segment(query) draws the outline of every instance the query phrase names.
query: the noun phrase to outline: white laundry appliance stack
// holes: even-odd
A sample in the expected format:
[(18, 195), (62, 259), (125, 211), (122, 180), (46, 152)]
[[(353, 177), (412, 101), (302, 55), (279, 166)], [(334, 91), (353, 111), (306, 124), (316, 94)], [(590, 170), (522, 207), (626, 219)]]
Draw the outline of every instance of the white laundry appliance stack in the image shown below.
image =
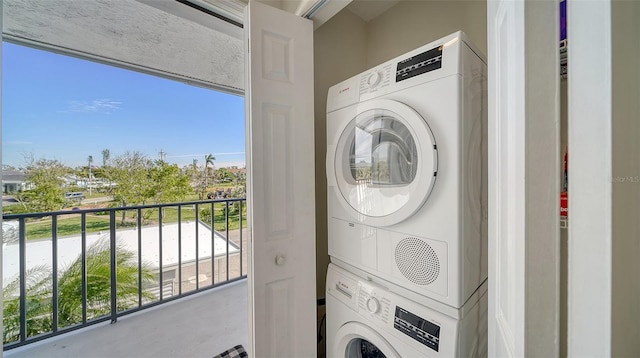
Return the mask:
[(327, 101), (327, 160), (329, 247), (331, 262), (327, 277), (327, 351), (329, 357), (425, 356), (486, 356), (487, 272), (487, 84), (486, 60), (462, 32), (457, 32), (375, 67), (330, 88)]

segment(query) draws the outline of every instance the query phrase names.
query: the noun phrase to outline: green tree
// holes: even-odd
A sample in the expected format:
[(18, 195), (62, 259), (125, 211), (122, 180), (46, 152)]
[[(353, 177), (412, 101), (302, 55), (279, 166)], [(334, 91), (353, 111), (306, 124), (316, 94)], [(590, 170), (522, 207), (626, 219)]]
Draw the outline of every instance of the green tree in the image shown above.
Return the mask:
[(212, 223), (212, 216), (211, 207), (207, 206), (199, 210), (199, 220), (204, 223), (208, 225)]
[[(108, 240), (103, 239), (87, 248), (87, 315), (89, 319), (110, 314), (111, 271), (110, 266), (110, 248)], [(27, 287), (27, 337), (52, 331), (53, 327), (52, 314), (52, 277), (51, 268), (46, 266), (37, 266), (26, 272)], [(82, 259), (80, 255), (65, 269), (58, 273), (58, 320), (60, 328), (82, 322)], [(117, 309), (120, 311), (137, 305), (138, 293), (138, 271), (137, 256), (120, 245), (116, 247), (117, 283)], [(3, 290), (3, 342), (8, 343), (20, 340), (19, 277), (15, 277)], [(148, 264), (143, 264), (141, 273), (142, 279), (141, 287), (147, 287), (154, 283), (154, 272)], [(149, 301), (155, 298), (152, 293), (142, 290), (142, 298)]]
[(169, 164), (162, 160), (154, 162), (154, 166), (150, 172), (150, 179), (152, 183), (149, 189), (152, 197), (155, 203), (166, 203), (179, 201), (183, 201), (188, 194), (192, 192), (190, 184), (190, 176), (182, 171), (176, 164)]
[(227, 168), (220, 168), (214, 171), (214, 177), (217, 182), (230, 183), (234, 182), (236, 179), (234, 174)]
[[(177, 165), (160, 160), (153, 162), (139, 152), (128, 152), (113, 159), (108, 167), (104, 168), (105, 175), (109, 181), (117, 184), (113, 189), (113, 198), (122, 206), (141, 205), (149, 203), (167, 203), (181, 201), (192, 191), (190, 184), (190, 175), (181, 170)], [(122, 210), (122, 224), (125, 224), (126, 212)], [(150, 211), (144, 211), (145, 215)]]
[(203, 200), (207, 191), (208, 186), (206, 177), (205, 172), (198, 171), (193, 173), (191, 182), (193, 190), (198, 194), (199, 200)]
[[(109, 181), (117, 184), (113, 189), (113, 198), (122, 206), (145, 204), (146, 200), (152, 197), (153, 184), (149, 179), (152, 162), (142, 153), (136, 151), (134, 152), (128, 152), (116, 157), (111, 161), (111, 165), (105, 169), (105, 175)], [(122, 224), (125, 224), (126, 212), (122, 210)]]
[(198, 159), (193, 159), (192, 164), (188, 165), (183, 168), (183, 171), (189, 176), (192, 192), (197, 193), (200, 200), (202, 200), (206, 191), (205, 177), (203, 173), (199, 170), (198, 163)]
[(27, 180), (35, 188), (21, 193), (18, 198), (29, 211), (36, 212), (43, 212), (61, 210), (65, 205), (66, 201), (64, 195), (65, 191), (63, 187), (65, 174), (70, 173), (70, 169), (66, 167), (60, 162), (55, 160), (40, 159), (27, 165)]
[(244, 198), (246, 195), (246, 171), (238, 171), (235, 176), (236, 180), (236, 185), (232, 191), (232, 197), (240, 198)]
[[(231, 197), (236, 198), (245, 198), (246, 196), (246, 187), (243, 185), (238, 185), (234, 187), (231, 192)], [(236, 202), (235, 201), (234, 205), (238, 205), (240, 203)]]

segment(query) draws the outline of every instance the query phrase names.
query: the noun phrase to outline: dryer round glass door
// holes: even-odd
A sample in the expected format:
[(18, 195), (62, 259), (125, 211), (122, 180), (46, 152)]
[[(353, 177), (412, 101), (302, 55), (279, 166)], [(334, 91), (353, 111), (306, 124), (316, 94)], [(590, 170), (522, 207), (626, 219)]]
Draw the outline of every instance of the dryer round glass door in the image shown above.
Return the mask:
[(328, 169), (334, 173), (343, 204), (359, 221), (370, 225), (381, 226), (391, 225), (405, 220), (425, 203), (434, 185), (437, 171), (437, 149), (433, 135), (425, 119), (412, 109), (402, 103), (390, 100), (377, 100), (363, 103), (358, 107), (357, 114), (342, 130), (337, 144), (333, 167)]

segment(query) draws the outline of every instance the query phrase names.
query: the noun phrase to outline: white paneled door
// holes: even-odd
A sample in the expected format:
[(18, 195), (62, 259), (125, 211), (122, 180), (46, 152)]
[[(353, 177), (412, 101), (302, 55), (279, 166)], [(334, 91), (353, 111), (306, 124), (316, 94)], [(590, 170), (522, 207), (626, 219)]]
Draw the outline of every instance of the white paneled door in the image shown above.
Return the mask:
[(559, 353), (559, 275), (560, 271), (559, 220), (560, 169), (559, 160), (559, 94), (558, 3), (551, 1), (534, 1), (489, 0), (487, 9), (489, 74), (488, 90), (489, 130), (488, 140), (489, 150), (489, 357), (557, 357)]
[(523, 43), (519, 40), (524, 37), (524, 29), (516, 24), (523, 20), (523, 1), (488, 1), (488, 28), (489, 78), (488, 86), (489, 94), (489, 183), (497, 183), (489, 189), (489, 356), (502, 357), (525, 357), (525, 294), (524, 203), (524, 148), (525, 138), (523, 98), (524, 94)]
[(317, 348), (316, 331), (315, 202), (313, 86), (313, 22), (257, 2), (250, 1), (245, 14), (245, 34), (247, 41), (246, 70), (247, 146), (250, 255), (249, 284), (251, 357), (315, 357)]

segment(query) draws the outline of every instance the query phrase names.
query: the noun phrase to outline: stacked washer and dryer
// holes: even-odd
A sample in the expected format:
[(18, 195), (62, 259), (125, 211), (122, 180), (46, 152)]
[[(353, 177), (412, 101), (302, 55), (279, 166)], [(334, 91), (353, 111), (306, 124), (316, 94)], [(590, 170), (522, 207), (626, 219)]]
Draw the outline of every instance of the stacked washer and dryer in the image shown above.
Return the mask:
[(453, 357), (486, 356), (487, 348), (487, 80), (486, 59), (461, 31), (414, 50), (331, 87), (327, 98), (327, 156), (329, 251), (331, 259), (327, 275), (327, 357)]

